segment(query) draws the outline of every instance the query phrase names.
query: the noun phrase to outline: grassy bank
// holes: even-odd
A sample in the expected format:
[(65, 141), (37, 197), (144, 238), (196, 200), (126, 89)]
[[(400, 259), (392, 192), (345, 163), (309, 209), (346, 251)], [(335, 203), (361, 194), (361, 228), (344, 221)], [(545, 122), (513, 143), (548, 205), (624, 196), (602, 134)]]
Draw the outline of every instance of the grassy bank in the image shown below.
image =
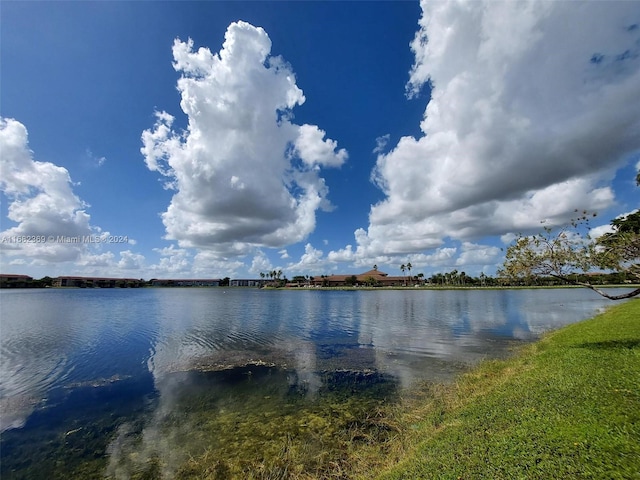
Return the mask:
[(407, 425), (413, 433), (404, 438), (409, 451), (398, 465), (388, 467), (379, 477), (384, 479), (447, 478), (505, 478), (590, 478), (625, 479), (640, 478), (640, 299), (616, 306), (596, 318), (570, 326), (546, 336), (543, 340), (526, 348), (511, 360), (488, 362), (460, 378), (454, 386), (433, 389), (431, 400), (415, 400), (412, 413), (415, 423)]

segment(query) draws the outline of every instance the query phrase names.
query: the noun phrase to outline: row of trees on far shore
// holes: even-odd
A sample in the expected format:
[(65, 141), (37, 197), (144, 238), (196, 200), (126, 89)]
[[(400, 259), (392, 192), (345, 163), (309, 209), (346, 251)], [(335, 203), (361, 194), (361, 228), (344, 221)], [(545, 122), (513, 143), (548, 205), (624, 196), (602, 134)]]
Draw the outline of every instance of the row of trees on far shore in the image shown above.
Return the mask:
[[(491, 276), (481, 273), (477, 276), (471, 276), (453, 269), (451, 272), (439, 273), (434, 274), (427, 278), (423, 274), (407, 277), (407, 285), (459, 287), (508, 287), (539, 286), (559, 286), (570, 282), (548, 275), (534, 276), (519, 278), (510, 278), (503, 276)], [(575, 273), (571, 275), (572, 280), (580, 282), (588, 282), (594, 285), (623, 285), (629, 283), (635, 283), (633, 277), (625, 272), (616, 272), (612, 273)]]
[[(402, 287), (461, 288), (549, 286), (558, 286), (568, 283), (584, 286), (588, 283), (591, 287), (607, 285), (622, 285), (630, 283), (637, 283), (637, 279), (627, 272), (599, 273), (571, 273), (566, 279), (551, 275), (498, 276), (494, 277), (481, 273), (477, 276), (471, 276), (462, 271), (453, 270), (449, 272), (437, 273), (427, 277), (422, 273), (412, 276), (406, 276), (404, 282), (395, 286)], [(321, 286), (328, 286), (328, 276), (324, 275), (317, 277), (306, 275), (296, 275), (290, 280), (280, 271), (276, 275), (263, 274), (259, 276), (265, 281), (264, 285), (274, 287), (283, 287), (291, 283), (299, 285), (310, 285), (318, 278), (322, 279)], [(44, 277), (40, 279), (21, 279), (17, 281), (12, 281), (5, 278), (0, 278), (0, 288), (39, 288), (55, 286), (53, 277)], [(374, 287), (381, 287), (379, 280), (372, 276), (368, 278), (362, 279), (354, 275), (345, 279), (345, 286)], [(126, 279), (116, 279), (113, 287), (138, 287), (155, 286), (154, 281), (141, 279), (134, 285)], [(162, 286), (182, 286), (178, 280), (165, 281)], [(229, 276), (219, 281), (219, 287), (229, 286), (230, 282)], [(100, 286), (91, 284), (87, 286)]]
[[(569, 282), (550, 275), (530, 276), (524, 277), (492, 276), (481, 273), (477, 276), (472, 276), (455, 269), (449, 272), (435, 273), (427, 278), (422, 272), (412, 276), (406, 275), (403, 283), (395, 286), (400, 287), (404, 286), (469, 288), (488, 287), (534, 287), (561, 286)], [(602, 272), (600, 273), (575, 273), (570, 276), (573, 281), (588, 283), (601, 286), (610, 285), (623, 285), (634, 282), (634, 278), (626, 272), (614, 272), (610, 273)], [(311, 275), (296, 275), (291, 280), (281, 274), (272, 276), (267, 275), (260, 277), (271, 280), (270, 286), (284, 286), (290, 283), (300, 285), (310, 285), (320, 278), (320, 286), (328, 286), (328, 275), (322, 275), (315, 277)], [(345, 278), (345, 286), (381, 287), (379, 280), (372, 276), (363, 279), (355, 275)]]

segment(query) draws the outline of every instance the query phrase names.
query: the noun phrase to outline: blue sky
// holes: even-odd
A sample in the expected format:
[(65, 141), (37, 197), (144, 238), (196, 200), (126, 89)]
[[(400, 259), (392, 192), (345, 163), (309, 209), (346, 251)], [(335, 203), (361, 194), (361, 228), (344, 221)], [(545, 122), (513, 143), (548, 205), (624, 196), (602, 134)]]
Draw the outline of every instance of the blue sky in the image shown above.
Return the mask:
[[(640, 3), (507, 2), (9, 2), (1, 2), (0, 153), (1, 162), (0, 271), (37, 277), (76, 274), (143, 278), (256, 277), (262, 271), (282, 269), (287, 276), (361, 272), (374, 266), (395, 275), (402, 263), (412, 262), (414, 273), (458, 272), (494, 274), (513, 235), (569, 222), (576, 208), (599, 212), (595, 227), (638, 207), (638, 188), (632, 183), (640, 161)], [(12, 243), (15, 238), (61, 236), (104, 238), (102, 243)]]

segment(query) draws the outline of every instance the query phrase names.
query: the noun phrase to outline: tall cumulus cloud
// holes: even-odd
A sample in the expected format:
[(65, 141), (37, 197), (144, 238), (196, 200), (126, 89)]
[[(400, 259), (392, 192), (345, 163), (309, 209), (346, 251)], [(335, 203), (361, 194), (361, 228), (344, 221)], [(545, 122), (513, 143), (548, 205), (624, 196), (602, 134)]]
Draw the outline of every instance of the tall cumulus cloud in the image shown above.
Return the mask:
[(328, 189), (320, 173), (322, 167), (338, 167), (346, 161), (348, 155), (316, 125), (297, 125), (292, 122), (292, 109), (306, 100), (291, 68), (280, 56), (271, 56), (271, 41), (264, 30), (244, 22), (235, 22), (228, 27), (222, 49), (217, 54), (204, 47), (194, 51), (192, 39), (185, 42), (176, 39), (173, 46), (174, 69), (181, 74), (177, 86), (181, 96), (181, 110), (189, 117), (186, 131), (176, 131), (173, 125), (176, 118), (165, 112), (157, 112), (155, 126), (142, 133), (142, 151), (148, 168), (167, 177), (166, 186), (176, 192), (162, 217), (168, 239), (177, 240), (180, 246), (204, 249), (223, 257), (245, 254), (257, 247), (281, 247), (302, 240), (315, 229), (315, 216), (318, 209), (329, 210)]
[(422, 137), (403, 137), (391, 152), (379, 155), (372, 177), (387, 197), (371, 208), (369, 229), (355, 231), (359, 257), (414, 252), (442, 245), (445, 237), (466, 241), (485, 236), (537, 228), (544, 219), (549, 226), (566, 223), (576, 209), (601, 210), (614, 204), (614, 193), (607, 185), (616, 169), (624, 165), (640, 147), (640, 5), (636, 2), (423, 2), (419, 30), (410, 46), (416, 56), (407, 87), (408, 95), (416, 97), (427, 84), (433, 90), (421, 124)]

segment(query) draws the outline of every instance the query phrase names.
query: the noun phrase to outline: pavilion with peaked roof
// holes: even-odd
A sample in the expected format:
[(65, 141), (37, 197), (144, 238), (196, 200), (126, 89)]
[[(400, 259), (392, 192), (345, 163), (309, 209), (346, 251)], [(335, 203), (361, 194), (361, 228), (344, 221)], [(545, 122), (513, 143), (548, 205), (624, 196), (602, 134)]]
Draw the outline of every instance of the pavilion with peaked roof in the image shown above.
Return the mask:
[(344, 274), (315, 277), (311, 284), (318, 286), (334, 287), (349, 286), (354, 284), (364, 286), (364, 285), (381, 286), (401, 286), (407, 284), (409, 276), (390, 276), (386, 273), (376, 269), (372, 269), (363, 273), (357, 274)]

